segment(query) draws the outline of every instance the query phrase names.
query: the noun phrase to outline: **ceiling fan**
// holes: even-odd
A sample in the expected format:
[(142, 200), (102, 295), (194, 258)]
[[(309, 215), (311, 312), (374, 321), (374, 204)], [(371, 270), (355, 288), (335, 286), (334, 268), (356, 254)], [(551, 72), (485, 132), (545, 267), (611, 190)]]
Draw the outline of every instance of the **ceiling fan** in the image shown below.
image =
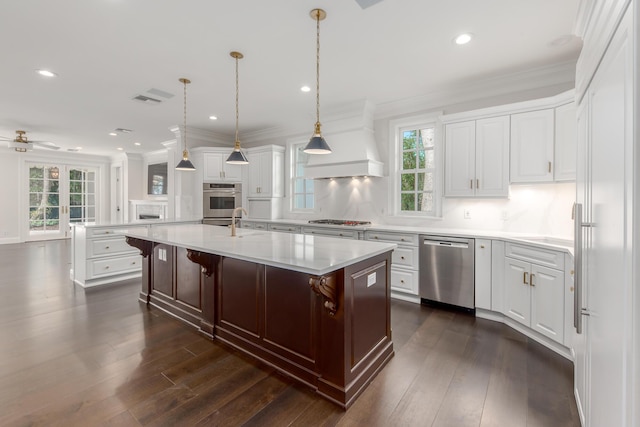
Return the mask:
[(26, 152), (27, 150), (31, 150), (35, 147), (49, 149), (54, 150), (58, 150), (61, 148), (54, 143), (47, 141), (38, 141), (28, 140), (26, 135), (26, 131), (22, 130), (16, 130), (16, 137), (12, 139), (5, 137), (0, 136), (0, 140), (4, 140), (8, 141), (8, 147), (14, 149), (19, 152)]

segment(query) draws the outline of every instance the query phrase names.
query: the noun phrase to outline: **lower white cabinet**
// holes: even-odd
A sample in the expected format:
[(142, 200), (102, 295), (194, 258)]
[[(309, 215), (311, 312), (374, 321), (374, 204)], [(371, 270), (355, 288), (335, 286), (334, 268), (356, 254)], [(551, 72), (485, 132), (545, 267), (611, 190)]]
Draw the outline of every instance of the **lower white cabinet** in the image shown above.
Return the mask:
[(399, 246), (392, 252), (391, 277), (391, 285), (392, 296), (401, 299), (406, 299), (414, 301), (419, 301), (418, 293), (419, 287), (419, 241), (418, 234), (414, 234), (372, 231), (365, 231), (365, 239), (369, 240), (395, 243)]
[(492, 309), (492, 253), (492, 241), (487, 239), (475, 239), (475, 307), (488, 310)]
[(340, 228), (320, 227), (302, 227), (302, 232), (305, 234), (333, 237), (352, 239), (360, 239), (360, 232), (357, 230), (344, 229)]
[(290, 224), (277, 224), (269, 223), (267, 229), (270, 231), (284, 232), (291, 233), (300, 233), (302, 228), (298, 225)]
[[(564, 285), (565, 277), (564, 271), (551, 268), (523, 260), (526, 256), (521, 256), (519, 260), (506, 255), (504, 265), (505, 315), (549, 338), (559, 343), (563, 343), (564, 339), (565, 319)], [(527, 251), (533, 253), (535, 249), (527, 248)], [(511, 245), (516, 249), (521, 246)]]
[[(141, 276), (142, 259), (139, 254), (139, 250), (127, 244), (124, 236), (116, 232), (124, 226), (106, 226), (86, 227), (77, 224), (72, 231), (72, 264), (71, 277), (73, 281), (83, 287), (90, 287)], [(126, 225), (127, 229), (145, 227), (145, 225), (139, 226)]]

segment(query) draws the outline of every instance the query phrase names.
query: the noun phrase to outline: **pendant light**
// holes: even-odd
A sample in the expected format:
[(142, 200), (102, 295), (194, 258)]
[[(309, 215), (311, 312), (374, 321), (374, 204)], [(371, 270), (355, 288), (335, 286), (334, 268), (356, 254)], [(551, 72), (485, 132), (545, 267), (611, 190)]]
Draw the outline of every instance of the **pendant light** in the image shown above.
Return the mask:
[(310, 154), (331, 154), (331, 149), (325, 140), (322, 136), (320, 128), (321, 126), (319, 115), (319, 94), (320, 44), (320, 21), (326, 19), (326, 12), (321, 9), (314, 9), (310, 12), (310, 16), (316, 21), (316, 33), (317, 37), (316, 44), (316, 120), (314, 132), (309, 142), (303, 152)]
[(184, 86), (184, 123), (183, 134), (182, 139), (184, 143), (183, 155), (183, 159), (179, 162), (175, 169), (183, 171), (194, 171), (195, 167), (188, 157), (187, 144), (187, 123), (186, 125), (187, 117), (187, 101), (186, 88), (187, 84), (191, 83), (190, 79), (183, 78), (178, 79)]
[(238, 67), (238, 61), (243, 58), (243, 54), (239, 52), (233, 51), (229, 53), (231, 57), (235, 58), (236, 97), (236, 115), (235, 138), (235, 142), (234, 149), (228, 158), (227, 157), (226, 163), (231, 164), (245, 165), (249, 163), (248, 159), (246, 157), (242, 151), (240, 146), (240, 142), (238, 136), (238, 123), (239, 119), (238, 98), (239, 90)]

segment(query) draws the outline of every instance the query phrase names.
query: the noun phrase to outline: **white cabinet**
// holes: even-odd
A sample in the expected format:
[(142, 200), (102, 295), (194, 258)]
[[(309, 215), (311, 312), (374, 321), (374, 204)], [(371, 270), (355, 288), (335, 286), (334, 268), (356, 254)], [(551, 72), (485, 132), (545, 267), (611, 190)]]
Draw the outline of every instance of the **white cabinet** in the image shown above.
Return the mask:
[(491, 267), (492, 269), (492, 244), (491, 240), (485, 239), (475, 239), (475, 307), (488, 310), (491, 310), (492, 287)]
[(501, 116), (446, 125), (445, 130), (445, 196), (454, 197), (507, 197), (509, 180), (508, 174), (509, 166), (509, 116)]
[[(73, 281), (83, 287), (90, 287), (141, 276), (142, 259), (139, 254), (139, 250), (127, 244), (123, 235), (117, 232), (124, 226), (105, 226), (87, 227), (76, 224), (72, 229), (72, 264), (71, 277)], [(139, 226), (126, 225), (127, 229), (147, 227), (143, 225)]]
[(418, 293), (419, 275), (419, 240), (417, 234), (412, 234), (388, 232), (382, 232), (373, 230), (365, 231), (365, 239), (368, 240), (396, 243), (399, 247), (392, 253), (391, 278), (391, 286), (392, 296), (401, 299), (405, 299), (419, 303)]
[(249, 161), (248, 170), (248, 186), (246, 193), (248, 198), (277, 198), (283, 196), (284, 178), (284, 147), (271, 145), (269, 146), (253, 148), (247, 150), (247, 156)]
[(352, 239), (356, 239), (356, 240), (360, 238), (360, 232), (357, 230), (340, 228), (332, 227), (319, 227), (315, 226), (311, 227), (306, 226), (302, 228), (302, 232), (305, 234), (325, 236), (343, 238)]
[(577, 139), (577, 119), (575, 103), (572, 102), (555, 108), (555, 139), (554, 158), (555, 162), (554, 169), (554, 181), (572, 181), (576, 179), (576, 161)]
[(553, 180), (554, 138), (554, 109), (542, 109), (544, 110), (533, 111), (511, 115), (511, 141), (510, 182), (515, 183), (549, 182)]
[(216, 182), (242, 182), (242, 165), (227, 164), (226, 161), (230, 153), (230, 149), (223, 151), (209, 151), (203, 153), (203, 180), (205, 183)]
[(267, 229), (270, 231), (282, 232), (291, 233), (300, 233), (302, 228), (298, 225), (292, 224), (279, 224), (269, 223)]
[[(564, 340), (564, 257), (562, 253), (507, 243), (506, 248), (506, 255), (504, 264), (505, 310), (505, 315), (557, 342), (562, 344)], [(557, 269), (547, 267), (539, 264), (555, 266)]]

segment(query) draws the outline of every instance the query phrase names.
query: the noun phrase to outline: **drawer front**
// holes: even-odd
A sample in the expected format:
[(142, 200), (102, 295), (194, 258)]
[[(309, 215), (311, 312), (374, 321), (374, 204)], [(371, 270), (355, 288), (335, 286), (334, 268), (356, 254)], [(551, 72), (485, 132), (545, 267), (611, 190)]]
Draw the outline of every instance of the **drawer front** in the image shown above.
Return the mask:
[(87, 270), (89, 279), (98, 277), (141, 271), (142, 259), (141, 255), (129, 255), (127, 256), (95, 259), (87, 261)]
[(406, 245), (418, 246), (418, 234), (395, 233), (387, 232), (367, 231), (365, 234), (365, 240), (382, 241), (389, 242)]
[(269, 224), (268, 226), (268, 230), (271, 231), (287, 232), (292, 233), (300, 233), (301, 228), (300, 226), (281, 224)]
[(255, 224), (251, 222), (244, 221), (240, 221), (240, 227), (246, 229), (253, 229), (255, 228)]
[(86, 229), (86, 238), (101, 237), (109, 237), (121, 235), (117, 231), (124, 229), (134, 229), (145, 228), (148, 226), (142, 225), (133, 226), (124, 224), (119, 228), (90, 228), (92, 227)]
[(127, 244), (124, 237), (120, 237), (116, 238), (88, 240), (88, 250), (87, 257), (90, 258), (100, 256), (106, 256), (129, 252), (134, 253), (139, 251), (138, 249)]
[(267, 228), (268, 228), (266, 223), (253, 223), (253, 229), (262, 230), (267, 230)]
[(564, 254), (561, 252), (523, 245), (510, 243), (506, 243), (505, 248), (505, 255), (509, 257), (538, 264), (559, 270), (564, 270)]
[(328, 228), (303, 227), (303, 234), (317, 235), (331, 237), (345, 238), (354, 239), (358, 239), (358, 230), (348, 230)]
[(418, 271), (408, 270), (398, 268), (394, 268), (392, 265), (390, 277), (391, 275), (391, 289), (415, 295), (418, 295)]
[(392, 264), (394, 265), (408, 267), (406, 268), (418, 269), (418, 260), (419, 260), (417, 247), (407, 247), (401, 246), (392, 251)]

